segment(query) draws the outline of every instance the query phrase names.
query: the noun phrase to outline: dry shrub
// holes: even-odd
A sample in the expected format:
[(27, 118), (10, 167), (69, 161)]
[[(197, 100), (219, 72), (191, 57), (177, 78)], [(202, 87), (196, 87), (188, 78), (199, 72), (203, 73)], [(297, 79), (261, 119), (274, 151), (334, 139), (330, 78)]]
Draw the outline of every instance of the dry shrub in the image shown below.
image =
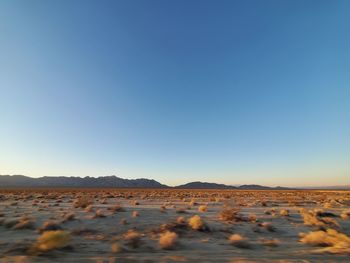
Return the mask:
[(189, 204), (189, 206), (195, 206), (199, 204), (193, 199), (192, 199)]
[(339, 225), (337, 221), (334, 218), (328, 217), (319, 218), (317, 215), (317, 211), (307, 211), (303, 209), (300, 212), (303, 218), (304, 222), (305, 225), (310, 226), (316, 226), (323, 227), (327, 225), (333, 227), (339, 227)]
[(229, 239), (230, 244), (236, 246), (234, 247), (243, 248), (250, 248), (250, 246), (248, 242), (247, 243), (247, 239), (238, 234), (234, 234), (230, 236)]
[(254, 214), (250, 214), (248, 218), (249, 221), (254, 223), (257, 222), (257, 216)]
[(118, 253), (122, 252), (123, 248), (122, 247), (119, 243), (114, 243), (111, 245), (111, 249), (112, 253)]
[(117, 204), (115, 205), (114, 205), (108, 208), (108, 210), (112, 211), (113, 213), (120, 212), (124, 212), (126, 211), (122, 205), (118, 204)]
[(271, 232), (275, 232), (276, 230), (276, 229), (272, 224), (271, 222), (264, 222), (258, 225), (260, 226)]
[(140, 246), (141, 242), (141, 234), (138, 232), (134, 230), (129, 230), (128, 232), (123, 235), (124, 240), (125, 244), (133, 248), (136, 248)]
[(93, 206), (92, 205), (88, 205), (85, 209), (85, 212), (90, 213), (88, 212), (93, 212)]
[(133, 211), (132, 213), (132, 217), (139, 217), (139, 212), (137, 211)]
[(19, 222), (12, 227), (14, 229), (34, 229), (34, 220), (31, 219), (25, 216), (24, 216), (18, 221)]
[(289, 216), (289, 210), (285, 209), (281, 209), (280, 211), (280, 215), (283, 216)]
[(195, 215), (191, 217), (188, 221), (189, 226), (193, 229), (196, 230), (204, 230), (206, 229), (206, 225), (205, 224), (202, 220), (200, 216), (196, 215)]
[(239, 213), (240, 210), (236, 208), (225, 208), (220, 212), (219, 217), (220, 219), (227, 222), (234, 222), (243, 221), (243, 219), (241, 215)]
[(177, 243), (178, 237), (178, 235), (174, 232), (166, 231), (165, 233), (161, 234), (159, 241), (159, 244), (162, 249), (173, 249)]
[(93, 200), (89, 197), (87, 196), (83, 196), (74, 201), (74, 207), (77, 208), (83, 208), (83, 209), (93, 204)]
[(126, 219), (124, 218), (120, 220), (120, 224), (123, 225), (127, 225), (128, 223)]
[(47, 231), (42, 234), (38, 239), (34, 246), (35, 250), (42, 251), (42, 252), (51, 250), (63, 248), (67, 246), (71, 238), (70, 234), (66, 231), (59, 230), (55, 231)]
[(97, 209), (99, 210), (96, 210), (94, 218), (102, 218), (106, 217), (102, 210), (101, 209)]
[(262, 245), (272, 247), (277, 247), (280, 243), (281, 242), (277, 239), (262, 239), (261, 242)]
[(207, 210), (207, 205), (201, 205), (198, 207), (198, 211), (201, 212), (206, 212)]
[(45, 221), (42, 226), (37, 230), (41, 233), (45, 231), (49, 231), (60, 230), (62, 229), (59, 224), (60, 223), (58, 223), (54, 221)]
[(180, 216), (181, 217), (178, 217), (176, 221), (177, 223), (182, 225), (186, 223), (186, 221), (184, 217)]
[(306, 234), (304, 233), (300, 233), (300, 237), (301, 237), (300, 241), (305, 244), (309, 244), (315, 246), (322, 246), (326, 248), (316, 250), (316, 252), (326, 252), (334, 254), (350, 254), (350, 237), (337, 231), (333, 229), (328, 229), (325, 231), (316, 231), (310, 232)]
[(350, 210), (345, 210), (341, 213), (340, 217), (344, 220), (348, 220), (350, 216)]
[(75, 214), (72, 212), (68, 213), (67, 213), (64, 215), (63, 222), (70, 221), (74, 220), (75, 218)]

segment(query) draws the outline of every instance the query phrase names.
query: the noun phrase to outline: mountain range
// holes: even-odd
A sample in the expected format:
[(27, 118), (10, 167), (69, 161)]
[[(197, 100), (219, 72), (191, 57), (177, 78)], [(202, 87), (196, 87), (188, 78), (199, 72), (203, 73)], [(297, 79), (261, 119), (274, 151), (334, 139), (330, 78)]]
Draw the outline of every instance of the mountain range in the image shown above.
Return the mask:
[[(95, 187), (126, 188), (171, 188), (168, 186), (160, 183), (154, 180), (142, 178), (138, 179), (125, 179), (112, 175), (113, 176), (93, 177), (76, 177), (54, 176), (47, 176), (36, 178), (20, 175), (0, 175), (0, 187), (82, 187), (91, 188)], [(258, 185), (248, 185), (234, 186), (222, 184), (203, 182), (196, 181), (198, 182), (192, 182), (174, 187), (174, 188), (185, 189), (250, 189), (254, 190), (277, 189), (289, 189), (284, 187), (270, 187)]]

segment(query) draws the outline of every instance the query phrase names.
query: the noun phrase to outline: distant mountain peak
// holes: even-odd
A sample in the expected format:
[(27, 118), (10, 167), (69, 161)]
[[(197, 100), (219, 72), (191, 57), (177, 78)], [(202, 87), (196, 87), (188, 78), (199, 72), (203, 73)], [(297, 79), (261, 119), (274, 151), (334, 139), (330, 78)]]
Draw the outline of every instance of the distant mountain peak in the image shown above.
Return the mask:
[[(127, 179), (121, 178), (115, 175), (111, 175), (98, 177), (94, 177), (86, 176), (87, 177), (72, 176), (68, 177), (64, 176), (45, 176), (37, 178), (28, 177), (23, 175), (0, 175), (0, 187), (80, 187), (85, 188), (99, 187), (112, 188), (169, 188), (169, 186), (160, 183), (153, 179), (142, 178), (134, 179)], [(270, 187), (253, 184), (249, 185), (244, 185), (236, 186), (223, 184), (195, 181), (174, 187), (181, 189), (241, 189), (254, 190), (277, 189), (289, 189), (282, 187)]]

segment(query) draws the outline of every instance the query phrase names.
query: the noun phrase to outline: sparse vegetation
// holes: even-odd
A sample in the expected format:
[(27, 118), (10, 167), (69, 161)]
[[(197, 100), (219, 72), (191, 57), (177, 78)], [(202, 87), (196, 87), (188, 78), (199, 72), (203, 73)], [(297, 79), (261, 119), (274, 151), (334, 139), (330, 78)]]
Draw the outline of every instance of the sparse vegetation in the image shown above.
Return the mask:
[(172, 249), (174, 248), (176, 244), (178, 239), (178, 235), (174, 232), (166, 231), (165, 233), (161, 234), (159, 241), (159, 244), (162, 249)]
[(315, 246), (327, 247), (326, 248), (319, 249), (315, 252), (326, 252), (336, 254), (350, 254), (350, 237), (337, 231), (333, 229), (328, 229), (325, 231), (314, 231), (306, 234), (302, 232), (300, 235), (301, 239), (299, 240), (303, 243), (308, 244)]
[(250, 248), (250, 244), (248, 243), (247, 239), (238, 234), (234, 234), (229, 237), (229, 243), (234, 246), (240, 248)]
[(67, 246), (71, 238), (70, 234), (66, 231), (58, 230), (54, 231), (47, 231), (42, 234), (38, 239), (34, 246), (35, 249), (39, 251), (47, 251), (55, 249), (59, 249)]
[[(0, 236), (0, 254), (13, 256), (26, 255), (35, 261), (39, 255), (49, 258), (62, 255), (69, 261), (80, 253), (80, 247), (95, 246), (96, 251), (108, 251), (122, 261), (136, 252), (156, 257), (162, 253), (164, 260), (172, 260), (168, 257), (172, 252), (160, 252), (159, 249), (184, 251), (185, 256), (181, 260), (186, 260), (186, 252), (194, 249), (200, 253), (204, 248), (217, 249), (220, 254), (231, 245), (230, 249), (239, 253), (238, 249), (249, 248), (263, 253), (267, 260), (271, 259), (270, 254), (274, 254), (273, 259), (279, 259), (279, 255), (294, 257), (298, 260), (304, 259), (302, 254), (291, 254), (286, 250), (297, 244), (299, 239), (304, 254), (309, 253), (310, 261), (318, 261), (317, 253), (324, 253), (321, 258), (330, 262), (337, 260), (333, 254), (348, 255), (348, 236), (350, 209), (350, 191), (344, 191), (247, 191), (226, 190), (150, 189), (64, 189), (52, 190), (38, 189), (25, 191), (0, 189), (0, 232), (6, 234)], [(41, 235), (40, 241), (30, 243), (36, 234)], [(311, 232), (298, 236), (297, 232), (304, 232), (308, 227)], [(241, 251), (243, 256), (250, 260), (250, 255)], [(267, 206), (265, 213), (261, 202)], [(300, 214), (294, 212), (298, 205)], [(136, 200), (142, 201), (134, 207)]]
[(188, 222), (190, 227), (195, 230), (204, 230), (206, 229), (206, 225), (205, 224), (202, 220), (200, 216), (196, 215), (195, 215), (191, 217)]

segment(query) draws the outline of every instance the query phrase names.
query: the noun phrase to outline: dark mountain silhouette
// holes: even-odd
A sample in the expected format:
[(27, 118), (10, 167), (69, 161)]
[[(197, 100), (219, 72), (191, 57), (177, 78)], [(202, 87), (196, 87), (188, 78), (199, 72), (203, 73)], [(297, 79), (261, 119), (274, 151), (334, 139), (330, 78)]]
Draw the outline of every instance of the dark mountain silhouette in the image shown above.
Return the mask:
[[(47, 176), (36, 178), (29, 177), (21, 175), (0, 175), (0, 187), (84, 187), (88, 188), (90, 187), (131, 188), (169, 188), (169, 186), (160, 183), (154, 180), (142, 178), (138, 179), (124, 179), (116, 176), (90, 177), (76, 177), (54, 176)], [(183, 189), (245, 189), (250, 190), (281, 189), (289, 189), (282, 187), (270, 187), (258, 185), (248, 185), (234, 186), (222, 184), (203, 182), (196, 181), (174, 187), (176, 188)]]
[(237, 187), (223, 184), (212, 183), (196, 181), (197, 182), (192, 182), (185, 184), (177, 186), (176, 187), (176, 188), (187, 189), (237, 189)]
[(140, 187), (147, 188), (164, 188), (169, 187), (154, 180), (146, 179), (143, 178), (139, 179), (125, 179), (114, 176), (94, 177), (68, 177), (60, 176), (56, 177), (52, 176), (47, 176), (38, 178), (34, 178), (28, 177), (21, 175), (15, 175), (11, 176), (7, 175), (2, 175), (4, 176), (0, 176), (0, 187), (111, 187), (132, 188), (136, 188)]

